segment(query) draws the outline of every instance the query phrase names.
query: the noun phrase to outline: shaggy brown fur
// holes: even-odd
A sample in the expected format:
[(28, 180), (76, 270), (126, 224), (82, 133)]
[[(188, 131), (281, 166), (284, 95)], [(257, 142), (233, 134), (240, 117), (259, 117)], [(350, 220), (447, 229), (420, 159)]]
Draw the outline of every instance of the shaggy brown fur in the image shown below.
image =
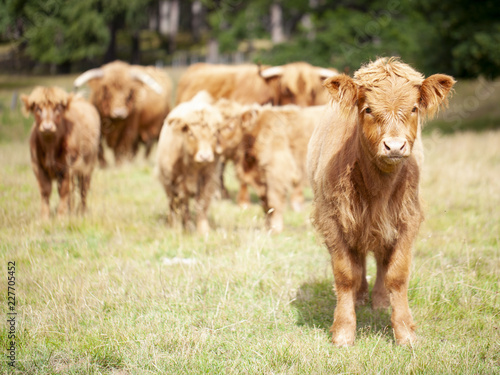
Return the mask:
[(82, 98), (74, 96), (57, 87), (36, 87), (29, 96), (21, 95), (26, 114), (33, 113), (35, 119), (30, 138), (30, 149), (32, 169), (38, 181), (42, 200), (41, 211), (41, 218), (48, 218), (50, 213), (49, 201), (52, 188), (52, 180), (57, 180), (60, 200), (57, 211), (58, 215), (65, 215), (71, 208), (71, 196), (75, 178), (78, 183), (80, 192), (82, 214), (86, 209), (86, 200), (88, 191), (90, 187), (91, 175), (97, 159), (100, 127), (99, 115), (94, 107)]
[(287, 132), (287, 125), (286, 118), (273, 107), (269, 106), (257, 107), (246, 108), (240, 116), (243, 129), (243, 136), (233, 156), (237, 176), (241, 184), (238, 200), (239, 204), (248, 196), (247, 185), (251, 185), (256, 191), (261, 201), (266, 217), (266, 227), (275, 234), (283, 230), (283, 215), (286, 204), (286, 198), (291, 189), (293, 182), (298, 180), (298, 170), (292, 152)]
[(298, 173), (292, 183), (292, 190), (290, 199), (292, 207), (295, 211), (301, 211), (304, 200), (303, 191), (307, 183), (307, 175), (306, 166), (307, 150), (308, 144), (315, 127), (325, 110), (327, 106), (316, 106), (303, 108), (293, 105), (286, 105), (288, 106), (274, 107), (271, 110), (277, 113), (276, 120), (284, 120), (285, 127), (292, 155), (296, 165)]
[[(145, 67), (129, 64), (120, 61), (116, 61), (82, 74), (75, 82), (81, 84), (87, 82), (92, 90), (90, 100), (97, 108), (101, 117), (102, 125), (101, 134), (107, 144), (113, 151), (116, 161), (119, 162), (136, 154), (140, 143), (145, 144), (147, 157), (154, 142), (158, 139), (163, 122), (170, 108), (172, 86), (171, 81), (167, 74), (161, 70), (154, 67)], [(90, 80), (81, 82), (81, 78), (90, 72), (96, 73)], [(106, 164), (101, 146), (99, 158), (102, 165)], [(139, 77), (147, 77), (144, 81)]]
[(260, 75), (265, 76), (274, 93), (275, 105), (280, 105), (295, 104), (302, 107), (326, 104), (328, 100), (327, 90), (321, 85), (324, 79), (338, 74), (337, 70), (319, 68), (304, 62), (296, 62), (277, 67), (273, 67), (262, 70)]
[(178, 84), (176, 103), (180, 103), (190, 100), (200, 91), (205, 90), (212, 95), (215, 100), (222, 98), (227, 98), (242, 104), (263, 103), (274, 102), (273, 94), (265, 79), (259, 76), (259, 66), (250, 64), (233, 66), (229, 65), (217, 65), (204, 63), (192, 64), (181, 77)]
[(170, 220), (173, 224), (180, 215), (184, 229), (188, 226), (191, 219), (189, 208), (189, 198), (195, 197), (195, 205), (197, 229), (200, 234), (206, 234), (209, 230), (207, 214), (212, 197), (217, 189), (220, 164), (219, 156), (216, 152), (217, 144), (217, 131), (222, 119), (217, 109), (211, 105), (195, 99), (192, 101), (183, 103), (173, 109), (166, 119), (159, 139), (157, 159), (157, 173), (169, 200), (170, 210)]
[(332, 108), (322, 120), (311, 137), (308, 150), (308, 173), (314, 194), (314, 225), (323, 236), (331, 256), (337, 296), (337, 305), (331, 330), (335, 345), (353, 345), (356, 325), (355, 304), (365, 302), (368, 296), (365, 259), (369, 251), (374, 251), (377, 267), (377, 275), (372, 296), (373, 308), (393, 307), (391, 320), (397, 344), (411, 343), (416, 339), (414, 323), (409, 309), (407, 296), (411, 259), (411, 249), (423, 217), (419, 201), (419, 184), (420, 166), (423, 159), (420, 132), (422, 118), (435, 113), (439, 106), (445, 104), (447, 96), (455, 82), (452, 77), (436, 74), (426, 79), (412, 68), (396, 59), (382, 58), (357, 70), (353, 79), (343, 75), (327, 79), (324, 83), (332, 97)]
[(242, 65), (234, 66), (199, 63), (190, 66), (180, 79), (177, 90), (177, 104), (189, 100), (202, 90), (207, 90), (215, 99), (226, 98), (242, 104), (251, 104), (255, 103), (262, 104), (270, 103), (274, 105), (295, 104), (306, 106), (326, 103), (326, 91), (321, 85), (322, 80), (335, 74), (335, 71), (314, 67), (306, 63), (297, 62), (278, 67), (260, 67), (256, 65)]
[[(282, 216), (287, 193), (292, 189), (292, 207), (296, 210), (300, 210), (303, 200), (303, 190), (306, 180), (306, 159), (307, 145), (317, 120), (325, 109), (324, 105), (304, 108), (293, 105), (275, 107), (267, 106), (262, 107), (258, 105), (244, 106), (230, 100), (222, 99), (214, 104), (221, 112), (223, 119), (223, 124), (219, 129), (219, 141), (224, 159), (235, 163), (238, 177), (240, 181), (241, 188), (238, 198), (238, 205), (245, 207), (250, 203), (248, 199), (248, 183), (255, 187), (263, 202), (270, 202), (266, 195), (276, 189), (281, 191), (272, 193), (273, 199), (271, 205), (264, 203), (265, 212), (273, 208), (268, 218), (268, 227), (275, 232), (282, 231)], [(277, 178), (279, 182), (277, 186), (270, 186), (267, 182), (275, 184)], [(279, 173), (275, 176), (270, 176), (270, 173)], [(290, 159), (285, 162), (284, 155)]]

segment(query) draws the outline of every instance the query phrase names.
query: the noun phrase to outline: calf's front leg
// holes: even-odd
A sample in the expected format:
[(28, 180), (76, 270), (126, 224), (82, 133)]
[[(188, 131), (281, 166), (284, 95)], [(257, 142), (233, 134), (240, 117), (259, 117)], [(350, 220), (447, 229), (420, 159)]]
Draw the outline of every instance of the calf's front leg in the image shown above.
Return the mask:
[[(413, 235), (409, 233), (405, 233), (400, 236), (391, 253), (384, 259), (380, 259), (382, 255), (377, 255), (377, 265), (378, 266), (376, 287), (380, 276), (383, 281), (384, 285), (389, 297), (392, 310), (391, 321), (394, 332), (396, 343), (402, 345), (410, 344), (416, 341), (415, 325), (410, 311), (407, 297), (411, 264), (411, 248), (413, 241)], [(374, 295), (374, 307), (384, 307), (386, 304), (387, 295), (381, 286), (378, 290), (379, 295)]]
[(198, 190), (195, 201), (196, 212), (197, 216), (196, 220), (197, 222), (197, 233), (204, 235), (208, 234), (210, 227), (208, 221), (208, 210), (213, 196), (220, 186), (218, 177), (220, 174), (220, 165), (216, 162), (214, 166), (208, 167), (198, 178)]
[(357, 257), (355, 252), (346, 245), (340, 238), (336, 238), (327, 245), (331, 255), (332, 264), (335, 282), (335, 288), (337, 296), (337, 304), (334, 314), (334, 321), (331, 328), (333, 344), (337, 346), (349, 346), (353, 345), (355, 337), (356, 325), (355, 307), (358, 294), (362, 285), (364, 257)]
[(52, 189), (52, 182), (47, 174), (42, 170), (35, 168), (35, 174), (37, 178), (39, 186), (41, 197), (41, 218), (45, 220), (45, 219), (49, 219), (50, 213), (50, 204), (49, 202)]
[(67, 214), (70, 207), (71, 181), (70, 176), (71, 175), (67, 172), (61, 174), (58, 178), (58, 190), (60, 198), (59, 205), (58, 204), (57, 214), (59, 217), (63, 216)]

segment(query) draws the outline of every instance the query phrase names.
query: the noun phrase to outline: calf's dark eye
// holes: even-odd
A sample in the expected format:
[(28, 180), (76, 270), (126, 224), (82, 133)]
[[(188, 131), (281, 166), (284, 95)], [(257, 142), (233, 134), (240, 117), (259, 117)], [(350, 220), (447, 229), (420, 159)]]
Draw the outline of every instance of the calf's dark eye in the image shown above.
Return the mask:
[(417, 112), (417, 107), (414, 107), (412, 110), (413, 113)]
[(370, 109), (369, 107), (365, 109), (365, 113), (369, 113), (367, 114), (372, 113), (371, 107)]

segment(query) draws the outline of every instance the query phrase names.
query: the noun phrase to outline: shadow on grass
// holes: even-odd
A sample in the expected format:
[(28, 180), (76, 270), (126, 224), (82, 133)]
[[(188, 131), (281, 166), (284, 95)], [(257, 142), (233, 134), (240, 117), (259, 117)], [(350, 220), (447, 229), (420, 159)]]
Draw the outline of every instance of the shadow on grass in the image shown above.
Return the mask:
[[(333, 322), (333, 316), (336, 305), (336, 297), (333, 288), (332, 280), (313, 280), (302, 284), (297, 292), (296, 300), (291, 304), (297, 310), (297, 325), (302, 326), (304, 325), (315, 328), (320, 328), (330, 335), (330, 328)], [(357, 334), (359, 337), (360, 331), (367, 332), (371, 335), (378, 335), (385, 336), (393, 342), (392, 330), (390, 323), (390, 310), (373, 310), (371, 307), (371, 299), (363, 306), (356, 307), (357, 329)]]

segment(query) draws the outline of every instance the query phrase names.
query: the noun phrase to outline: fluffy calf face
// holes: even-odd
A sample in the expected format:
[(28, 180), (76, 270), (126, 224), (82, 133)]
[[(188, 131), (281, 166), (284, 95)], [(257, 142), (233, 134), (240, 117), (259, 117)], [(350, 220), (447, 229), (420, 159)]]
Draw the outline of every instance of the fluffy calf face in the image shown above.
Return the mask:
[(64, 112), (69, 105), (72, 95), (57, 87), (36, 87), (29, 96), (23, 95), (20, 97), (24, 104), (24, 109), (26, 113), (33, 113), (35, 118), (36, 128), (39, 133), (49, 136), (56, 134), (62, 125), (64, 117)]
[(174, 118), (170, 120), (170, 126), (174, 126), (174, 131), (182, 135), (184, 142), (186, 153), (191, 156), (196, 163), (203, 164), (212, 163), (215, 159), (215, 155), (218, 148), (217, 129), (222, 120), (217, 112), (205, 109), (191, 112), (188, 116), (181, 118)]
[(380, 170), (384, 172), (390, 172), (403, 161), (410, 156), (419, 131), (419, 124), (422, 116), (432, 116), (440, 106), (446, 103), (447, 96), (455, 82), (452, 77), (440, 74), (433, 75), (424, 80), (424, 77), (409, 66), (395, 59), (387, 59), (383, 58), (376, 61), (358, 70), (353, 79), (343, 75), (330, 78), (324, 84), (329, 91), (333, 101), (338, 103), (340, 114), (345, 117), (356, 116), (358, 127), (358, 133), (362, 147)]
[(216, 103), (216, 107), (219, 109), (222, 116), (222, 122), (218, 128), (218, 152), (230, 152), (236, 149), (241, 142), (246, 129), (250, 127), (255, 116), (259, 106), (255, 105), (249, 106), (243, 106), (233, 101), (225, 99), (221, 99)]

